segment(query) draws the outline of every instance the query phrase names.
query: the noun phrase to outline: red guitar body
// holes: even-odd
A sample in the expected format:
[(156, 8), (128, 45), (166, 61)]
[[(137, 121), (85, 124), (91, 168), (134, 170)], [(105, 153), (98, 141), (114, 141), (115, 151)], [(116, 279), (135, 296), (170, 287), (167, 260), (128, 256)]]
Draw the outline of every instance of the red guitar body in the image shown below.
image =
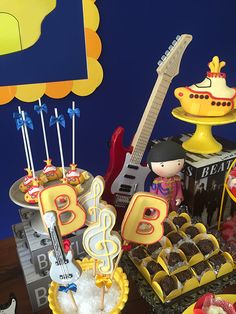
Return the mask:
[(104, 193), (102, 199), (103, 199), (109, 204), (110, 204), (114, 205), (114, 196), (111, 192), (111, 186), (114, 181), (117, 177), (122, 169), (125, 161), (126, 154), (132, 152), (132, 147), (126, 148), (123, 146), (124, 128), (122, 127), (117, 127), (112, 136), (110, 144), (109, 163), (107, 171), (104, 177), (105, 183), (105, 188)]

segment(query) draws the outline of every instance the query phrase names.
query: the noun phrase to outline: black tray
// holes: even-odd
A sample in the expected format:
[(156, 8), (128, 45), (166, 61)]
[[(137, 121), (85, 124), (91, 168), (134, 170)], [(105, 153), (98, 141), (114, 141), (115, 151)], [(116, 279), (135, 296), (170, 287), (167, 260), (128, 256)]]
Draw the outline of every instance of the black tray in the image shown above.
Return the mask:
[(152, 309), (152, 313), (165, 314), (182, 314), (183, 311), (197, 300), (202, 295), (208, 292), (211, 292), (215, 294), (220, 294), (224, 288), (234, 284), (236, 284), (236, 270), (211, 282), (208, 284), (188, 292), (170, 301), (163, 303), (156, 294), (152, 288), (135, 266), (130, 259), (127, 254), (124, 254), (121, 261), (121, 266), (125, 272), (137, 285), (140, 295), (148, 302)]

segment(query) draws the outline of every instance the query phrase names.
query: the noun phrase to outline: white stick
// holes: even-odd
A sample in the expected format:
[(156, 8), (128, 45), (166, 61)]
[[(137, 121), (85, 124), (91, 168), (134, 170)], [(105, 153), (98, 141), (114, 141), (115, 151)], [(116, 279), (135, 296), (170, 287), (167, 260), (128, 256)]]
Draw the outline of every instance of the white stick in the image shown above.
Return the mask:
[[(59, 147), (60, 152), (61, 162), (63, 173), (63, 178), (65, 178), (65, 173), (64, 160), (62, 147), (61, 136), (60, 131), (60, 127), (58, 122), (56, 122), (57, 130), (58, 137)], [(58, 113), (57, 108), (54, 108), (55, 113), (55, 117), (58, 118)]]
[[(73, 114), (72, 119), (72, 163), (75, 164), (75, 114)], [(73, 100), (72, 105), (72, 110), (75, 110), (75, 103)]]
[[(44, 118), (42, 110), (40, 111), (41, 121), (42, 127), (44, 140), (46, 155), (47, 160), (49, 160), (49, 156), (48, 147), (46, 134), (45, 127)], [(41, 103), (41, 99), (38, 100), (40, 108), (42, 106)]]
[[(33, 175), (33, 179), (35, 179), (35, 173), (33, 161), (32, 155), (30, 142), (28, 134), (28, 130), (26, 124), (24, 123), (24, 129), (26, 137), (26, 139), (29, 155), (31, 166), (32, 173)], [(23, 110), (22, 112), (22, 118), (23, 122), (25, 122), (25, 114)]]
[[(25, 153), (27, 164), (27, 168), (30, 169), (31, 169), (30, 164), (29, 156), (27, 148), (26, 139), (25, 134), (24, 127), (22, 124), (21, 129), (23, 140)], [(20, 115), (21, 113), (21, 108), (22, 107), (18, 106), (18, 111)]]

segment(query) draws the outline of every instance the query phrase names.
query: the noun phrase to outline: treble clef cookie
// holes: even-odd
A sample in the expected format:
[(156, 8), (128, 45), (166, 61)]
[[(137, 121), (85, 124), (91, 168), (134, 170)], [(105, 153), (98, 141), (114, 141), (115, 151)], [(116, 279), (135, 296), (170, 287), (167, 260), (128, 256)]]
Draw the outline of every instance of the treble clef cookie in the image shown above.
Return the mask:
[(102, 193), (103, 195), (104, 187), (105, 183), (103, 178), (100, 176), (96, 176), (92, 182), (91, 186), (89, 191), (77, 199), (86, 212), (86, 225), (90, 225), (96, 222), (97, 222), (100, 211), (105, 207), (104, 203), (102, 203), (101, 199)]
[(117, 256), (121, 250), (121, 238), (117, 232), (112, 231), (116, 221), (116, 212), (114, 207), (107, 205), (99, 214), (97, 222), (87, 228), (84, 233), (83, 238), (83, 244), (84, 248), (89, 255), (94, 258), (100, 261), (98, 266), (98, 270), (103, 274), (110, 274), (113, 272), (114, 264), (114, 260)]

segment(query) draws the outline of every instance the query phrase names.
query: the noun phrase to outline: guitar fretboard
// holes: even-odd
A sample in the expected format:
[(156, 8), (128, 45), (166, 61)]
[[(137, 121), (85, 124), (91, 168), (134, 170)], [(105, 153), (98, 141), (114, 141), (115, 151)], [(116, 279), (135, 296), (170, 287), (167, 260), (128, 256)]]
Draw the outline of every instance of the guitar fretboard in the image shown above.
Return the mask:
[(56, 259), (59, 265), (63, 265), (65, 261), (65, 257), (63, 252), (62, 250), (61, 243), (60, 243), (58, 235), (56, 226), (55, 226), (51, 228), (50, 227), (49, 231), (53, 246), (53, 247), (55, 254)]
[(158, 76), (158, 78), (155, 84), (150, 97), (148, 103), (144, 112), (138, 128), (131, 145), (133, 148), (131, 159), (131, 164), (140, 164), (142, 159), (150, 137), (157, 119), (159, 113), (165, 97), (170, 84), (173, 77), (171, 77), (164, 73), (164, 74)]

